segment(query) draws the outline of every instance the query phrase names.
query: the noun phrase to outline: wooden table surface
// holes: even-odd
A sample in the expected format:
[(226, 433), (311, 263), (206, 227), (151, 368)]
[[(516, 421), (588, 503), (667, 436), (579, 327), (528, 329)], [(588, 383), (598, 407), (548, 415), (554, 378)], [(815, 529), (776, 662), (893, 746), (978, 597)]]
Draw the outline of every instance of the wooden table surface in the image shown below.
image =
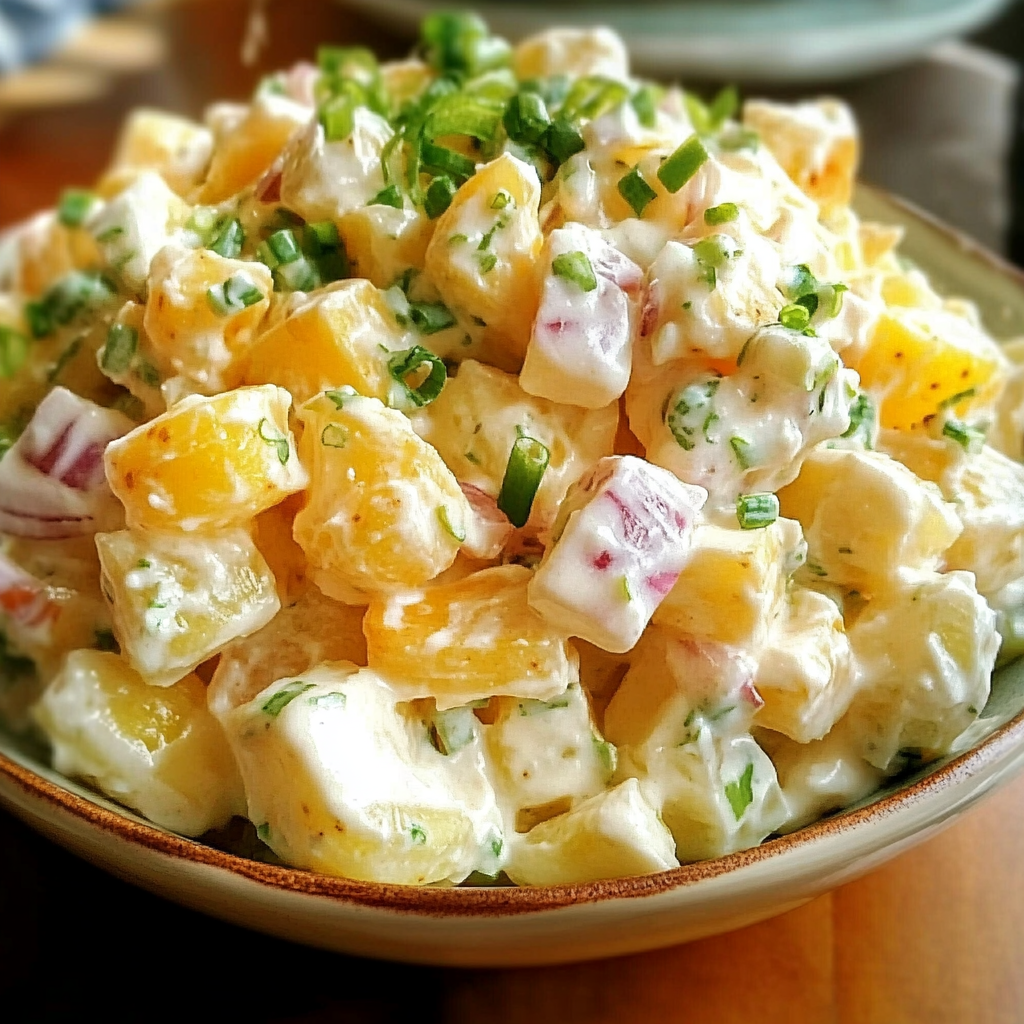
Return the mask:
[[(257, 1021), (541, 1024), (681, 1022), (823, 1024), (1011, 1024), (1024, 1019), (1024, 778), (1019, 778), (937, 837), (873, 873), (772, 921), (684, 946), (615, 960), (546, 969), (468, 971), (394, 965), (312, 951), (210, 920), (106, 877), (0, 813), (0, 1016), (12, 1020), (60, 1020), (93, 1008), (110, 1020), (210, 1019), (228, 1013), (239, 1022)], [(196, 115), (210, 98), (245, 97), (263, 72), (312, 53), (318, 40), (366, 42), (387, 56), (404, 52), (404, 42), (322, 0), (290, 0), (269, 5), (270, 43), (255, 67), (241, 67), (239, 53), (246, 2), (240, 0), (197, 0), (179, 5), (159, 5), (78, 39), (49, 67), (0, 84), (0, 227), (52, 203), (64, 185), (88, 183), (101, 170), (125, 111), (145, 102)]]

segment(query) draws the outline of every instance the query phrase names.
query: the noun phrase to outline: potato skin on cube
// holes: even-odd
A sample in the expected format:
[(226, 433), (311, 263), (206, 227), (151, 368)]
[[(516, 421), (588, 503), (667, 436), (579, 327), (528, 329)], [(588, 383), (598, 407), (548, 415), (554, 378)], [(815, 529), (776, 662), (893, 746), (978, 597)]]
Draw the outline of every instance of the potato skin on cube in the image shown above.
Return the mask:
[(433, 696), (441, 710), (496, 695), (549, 700), (563, 694), (571, 682), (578, 682), (578, 660), (563, 634), (549, 626), (527, 603), (527, 585), (533, 573), (521, 565), (508, 565), (486, 569), (450, 584), (440, 584), (423, 590), (373, 598), (364, 620), (369, 665), (386, 678), (405, 699)]
[(70, 652), (61, 671), (45, 692), (34, 715), (52, 743), (54, 768), (63, 774), (82, 779), (161, 826), (193, 837), (225, 824), (233, 815), (243, 813), (245, 807), (240, 777), (221, 727), (206, 708), (204, 683), (192, 673), (168, 688), (151, 688), (118, 656), (108, 652), (81, 650)]
[(343, 662), (327, 662), (296, 678), (282, 678), (227, 716), (226, 729), (245, 781), (249, 815), (263, 840), (290, 864), (354, 879), (415, 885), (447, 880), (459, 882), (476, 869), (497, 872), (503, 847), (501, 820), (485, 773), (478, 739), (451, 755), (441, 754), (430, 742), (426, 721), (409, 705), (397, 705), (395, 695), (375, 672)]
[(416, 434), (403, 413), (387, 408), (375, 398), (330, 391), (304, 404), (298, 414), (305, 427), (299, 449), (304, 463), (310, 468), (311, 480), (308, 502), (295, 518), (294, 536), (307, 555), (315, 582), (330, 594), (332, 585), (371, 593), (403, 587), (419, 587), (449, 567), (455, 558), (471, 512), (466, 498), (439, 454)]
[(124, 503), (129, 527), (191, 531), (212, 530), (245, 524), (260, 512), (305, 488), (309, 479), (298, 458), (288, 424), (290, 397), (284, 389), (268, 385), (260, 387), (242, 388), (211, 397), (191, 396), (108, 446), (105, 457), (107, 477), (114, 494)]
[[(513, 361), (523, 359), (538, 302), (536, 267), (543, 243), (539, 220), (540, 185), (534, 168), (509, 154), (504, 154), (483, 167), (459, 189), (448, 209), (439, 217), (424, 259), (424, 269), (450, 309), (484, 321), (484, 334), (507, 348)], [(494, 207), (495, 198), (503, 191), (510, 197), (505, 206), (499, 209)]]
[(244, 374), (245, 382), (251, 384), (273, 383), (288, 389), (297, 405), (307, 401), (326, 389), (350, 386), (360, 394), (387, 401), (396, 384), (388, 369), (389, 353), (412, 348), (415, 339), (398, 325), (380, 290), (367, 280), (353, 279), (335, 283), (313, 295), (285, 318), (261, 334), (248, 352)]
[(633, 456), (611, 456), (601, 460), (564, 500), (551, 542), (529, 587), (530, 605), (555, 627), (612, 652), (623, 653), (635, 645), (658, 605), (673, 588), (686, 561), (694, 519), (707, 498), (704, 489), (681, 483), (674, 475)]
[(233, 640), (259, 630), (278, 612), (280, 605), (273, 577), (247, 532), (238, 528), (211, 535), (194, 535), (126, 530), (96, 536), (102, 572), (101, 586), (111, 607), (115, 635), (127, 660), (148, 683), (164, 687), (175, 682)]

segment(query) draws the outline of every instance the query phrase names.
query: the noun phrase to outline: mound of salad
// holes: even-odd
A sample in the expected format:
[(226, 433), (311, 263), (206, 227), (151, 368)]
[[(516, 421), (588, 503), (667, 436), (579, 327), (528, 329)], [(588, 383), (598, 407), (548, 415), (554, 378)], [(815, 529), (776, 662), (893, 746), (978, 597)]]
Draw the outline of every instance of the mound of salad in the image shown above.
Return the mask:
[(850, 207), (859, 140), (849, 109), (834, 98), (787, 104), (696, 94), (634, 78), (621, 40), (608, 30), (553, 29), (511, 47), (471, 14), (432, 13), (411, 59), (381, 64), (365, 48), (335, 47), (263, 81), (250, 102), (212, 105), (201, 124), (147, 108), (131, 114), (102, 179), (5, 234), (0, 245), (0, 701), (9, 726), (45, 736), (55, 766), (166, 829), (197, 837), (247, 818), (264, 852), (287, 864), (355, 879), (412, 884), (500, 881), (539, 885), (650, 873), (748, 848), (867, 796), (888, 778), (948, 753), (986, 705), (995, 661), (1018, 653), (1024, 628), (1024, 373), (986, 332), (972, 303), (943, 297), (899, 254), (900, 228), (861, 221)]

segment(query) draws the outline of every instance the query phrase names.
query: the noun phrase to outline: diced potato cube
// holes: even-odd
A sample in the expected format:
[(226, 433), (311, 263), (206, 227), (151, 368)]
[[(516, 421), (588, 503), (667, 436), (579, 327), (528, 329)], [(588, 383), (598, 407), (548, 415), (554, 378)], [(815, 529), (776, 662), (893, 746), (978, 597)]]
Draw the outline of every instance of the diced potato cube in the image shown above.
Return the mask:
[(361, 629), (366, 607), (346, 605), (323, 596), (314, 586), (293, 603), (285, 607), (264, 627), (243, 639), (233, 642), (223, 649), (208, 689), (208, 703), (212, 712), (221, 720), (233, 709), (247, 703), (273, 682), (282, 678), (299, 675), (324, 661), (348, 661), (360, 666), (366, 662), (366, 642)]
[(629, 778), (612, 789), (595, 795), (568, 812), (538, 825), (526, 835), (516, 839), (506, 871), (517, 885), (545, 885), (568, 884), (653, 873), (678, 867), (672, 835), (644, 796), (636, 779)]
[(615, 748), (600, 737), (592, 718), (588, 698), (580, 685), (574, 683), (560, 696), (550, 701), (497, 698), (494, 720), (487, 730), (486, 739), (494, 770), (495, 785), (503, 800), (516, 814), (516, 832), (526, 832), (541, 821), (558, 815), (605, 788), (615, 769)]
[(860, 374), (862, 387), (879, 398), (881, 426), (905, 430), (918, 429), (960, 395), (950, 408), (958, 417), (965, 418), (978, 411), (985, 412), (998, 397), (1008, 374), (1008, 363), (994, 341), (964, 317), (943, 310), (891, 307), (879, 317), (869, 345), (860, 353), (849, 353), (846, 361)]
[(540, 186), (535, 169), (507, 153), (502, 155), (483, 167), (460, 187), (448, 209), (439, 217), (425, 255), (424, 269), (450, 309), (484, 322), (482, 328), (486, 337), (507, 352), (511, 363), (520, 361), (525, 353), (539, 299), (536, 272), (543, 241), (538, 217)]
[(122, 126), (112, 161), (99, 186), (103, 191), (105, 181), (120, 178), (126, 171), (155, 170), (178, 196), (186, 197), (201, 180), (209, 163), (213, 146), (213, 136), (209, 129), (185, 118), (155, 109), (137, 108), (130, 113)]
[(916, 477), (910, 470), (881, 452), (845, 449), (817, 449), (807, 458), (797, 479), (778, 494), (783, 515), (800, 520), (808, 546), (808, 569), (825, 580), (858, 590), (866, 596), (893, 587), (900, 569), (936, 569), (942, 556), (962, 531), (953, 507), (944, 502), (937, 487)]
[(308, 478), (298, 458), (288, 423), (289, 395), (284, 389), (270, 386), (242, 388), (211, 397), (191, 396), (108, 446), (105, 457), (108, 482), (126, 508), (128, 525), (151, 529), (208, 530), (247, 523), (258, 513), (307, 486)]
[(393, 134), (386, 120), (364, 106), (357, 106), (354, 113), (352, 132), (344, 139), (327, 142), (324, 130), (316, 119), (310, 121), (304, 131), (295, 136), (284, 155), (280, 191), (283, 204), (310, 222), (325, 220), (338, 221), (347, 212), (365, 206), (385, 185), (381, 164), (381, 152)]
[(562, 403), (596, 409), (615, 401), (626, 390), (632, 363), (633, 323), (636, 317), (636, 299), (644, 277), (639, 267), (606, 242), (597, 231), (576, 223), (550, 232), (541, 261), (547, 269), (542, 284), (541, 299), (520, 377), (520, 385), (528, 393)]
[(822, 738), (846, 711), (854, 695), (857, 679), (841, 612), (835, 603), (823, 594), (803, 588), (793, 588), (781, 617), (771, 624), (767, 647), (760, 655), (754, 686), (765, 702), (757, 717), (758, 725), (780, 732), (801, 744)]
[(111, 606), (114, 633), (128, 662), (149, 683), (163, 687), (174, 683), (233, 640), (249, 635), (267, 624), (279, 610), (280, 604), (269, 568), (245, 531), (237, 529), (214, 535), (200, 536), (127, 530), (96, 536), (102, 571), (102, 588)]
[(198, 195), (199, 202), (212, 205), (223, 202), (253, 183), (272, 165), (292, 136), (311, 121), (313, 112), (310, 108), (281, 96), (263, 94), (235, 116), (221, 117), (215, 108), (210, 118), (214, 123), (215, 144), (208, 172)]
[(374, 672), (341, 662), (327, 662), (298, 677), (279, 680), (227, 716), (226, 727), (244, 779), (250, 817), (262, 839), (289, 864), (359, 880), (412, 884), (462, 880), (475, 869), (495, 873), (500, 862), (504, 840), (493, 791), (485, 775), (479, 740), (474, 740), (456, 752), (444, 755), (431, 744), (426, 723), (409, 705), (396, 705), (395, 695)]
[(311, 586), (308, 576), (308, 567), (305, 553), (295, 540), (293, 534), (294, 520), (304, 501), (302, 493), (289, 496), (279, 504), (259, 514), (252, 523), (252, 536), (255, 544), (267, 562), (276, 583), (278, 593), (283, 607), (288, 607), (305, 594)]
[(400, 209), (385, 205), (376, 204), (360, 206), (345, 213), (340, 218), (339, 227), (353, 275), (366, 279), (381, 288), (388, 288), (409, 268), (419, 269), (423, 266), (426, 249), (433, 232), (433, 223), (421, 211), (404, 207)]
[(244, 798), (238, 772), (222, 729), (206, 708), (204, 683), (193, 674), (166, 688), (149, 687), (118, 655), (97, 651), (79, 650), (69, 653), (63, 668), (47, 689), (36, 710), (36, 718), (52, 744), (54, 769), (66, 775), (81, 779), (160, 826), (194, 837), (221, 825), (244, 810)]
[(303, 462), (310, 467), (311, 481), (308, 502), (295, 518), (294, 535), (309, 560), (315, 581), (330, 594), (332, 586), (370, 592), (420, 586), (450, 566), (456, 557), (471, 510), (456, 480), (436, 451), (416, 435), (406, 417), (373, 398), (330, 391), (302, 406), (298, 413), (305, 427), (300, 446)]
[(743, 107), (743, 125), (757, 133), (787, 173), (805, 193), (826, 209), (849, 204), (859, 159), (859, 142), (856, 124), (848, 105), (830, 97), (795, 104), (784, 104), (763, 100), (747, 100)]
[(787, 819), (777, 830), (788, 833), (809, 824), (830, 812), (846, 808), (874, 792), (884, 782), (885, 774), (861, 757), (859, 745), (852, 736), (846, 723), (841, 723), (822, 739), (807, 743), (797, 742), (779, 733), (757, 730), (757, 739), (769, 755), (775, 767), (788, 812)]
[(701, 640), (711, 640), (756, 649), (764, 643), (769, 625), (775, 618), (784, 598), (788, 574), (802, 559), (804, 548), (799, 523), (780, 517), (763, 529), (747, 530), (712, 522), (700, 523), (695, 527), (688, 559), (674, 586), (654, 612), (653, 622), (674, 633), (683, 633)]
[(172, 241), (175, 232), (185, 220), (187, 208), (155, 171), (143, 171), (124, 189), (87, 220), (86, 226), (99, 247), (104, 262), (116, 273), (127, 289), (139, 296), (144, 295), (151, 262), (160, 249)]
[(85, 269), (98, 263), (101, 259), (96, 244), (88, 232), (70, 229), (61, 224), (55, 213), (48, 211), (35, 216), (5, 232), (4, 249), (9, 251), (12, 264), (10, 268), (10, 280), (6, 280), (7, 266), (0, 274), (3, 285), (24, 296), (40, 295), (74, 269)]
[(533, 529), (552, 525), (560, 503), (570, 485), (596, 460), (613, 452), (618, 420), (618, 407), (613, 404), (601, 410), (585, 410), (561, 405), (526, 394), (512, 375), (470, 359), (462, 363), (456, 376), (449, 379), (439, 398), (414, 416), (414, 425), (422, 437), (436, 448), (460, 481), (473, 485), (493, 498), (498, 496), (518, 428), (547, 447), (551, 456), (533, 503), (529, 525)]
[(144, 327), (162, 362), (187, 379), (194, 393), (213, 394), (238, 386), (243, 381), (238, 362), (269, 307), (273, 286), (271, 271), (259, 262), (228, 259), (210, 250), (167, 246), (154, 256), (150, 269)]
[(336, 283), (317, 293), (259, 336), (247, 354), (245, 377), (247, 383), (273, 383), (286, 388), (299, 405), (326, 389), (350, 386), (359, 393), (387, 402), (397, 383), (389, 371), (388, 360), (392, 353), (409, 349), (415, 344), (415, 338), (398, 324), (381, 291), (367, 280), (353, 279)]
[(527, 585), (532, 575), (524, 566), (510, 565), (482, 570), (455, 582), (371, 600), (364, 623), (369, 665), (388, 679), (404, 699), (433, 696), (442, 709), (498, 695), (547, 700), (560, 696), (578, 677), (578, 660), (563, 635), (550, 627), (527, 603)]
[(513, 52), (513, 66), (519, 79), (543, 78), (551, 75), (584, 76), (595, 75), (624, 81), (629, 73), (628, 53), (620, 36), (609, 28), (567, 28), (549, 29), (521, 41)]
[(673, 641), (649, 630), (620, 687), (605, 711), (605, 736), (619, 748), (618, 777), (636, 776), (675, 838), (677, 856), (684, 861), (714, 857), (755, 845), (785, 821), (786, 811), (771, 762), (749, 734), (750, 721), (762, 702), (752, 685), (753, 664), (747, 658), (721, 645)]
[(655, 610), (674, 585), (687, 559), (693, 522), (706, 497), (704, 490), (683, 483), (670, 473), (633, 456), (611, 456), (601, 460), (564, 499), (553, 537), (529, 586), (530, 605), (555, 627), (614, 653), (628, 651), (637, 642)]
[(907, 579), (903, 592), (871, 603), (849, 628), (849, 640), (863, 681), (845, 718), (857, 739), (863, 758), (884, 771), (897, 770), (910, 761), (927, 761), (948, 752), (955, 739), (975, 720), (988, 699), (991, 675), (999, 645), (994, 614), (978, 594), (971, 573), (959, 571)]

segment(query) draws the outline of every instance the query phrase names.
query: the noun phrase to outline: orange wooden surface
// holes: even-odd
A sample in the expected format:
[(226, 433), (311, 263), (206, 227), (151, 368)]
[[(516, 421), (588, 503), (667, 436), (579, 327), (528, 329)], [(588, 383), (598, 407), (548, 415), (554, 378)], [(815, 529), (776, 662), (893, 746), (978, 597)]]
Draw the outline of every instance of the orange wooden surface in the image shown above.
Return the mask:
[[(1024, 1021), (1024, 782), (1020, 777), (941, 835), (870, 875), (787, 915), (737, 932), (654, 953), (559, 968), (484, 971), (393, 969), (398, 985), (430, 977), (435, 1018), (459, 1024), (645, 1024), (649, 1022), (713, 1022), (721, 1024), (1008, 1024)], [(125, 110), (141, 103), (164, 105), (195, 115), (210, 98), (244, 97), (264, 71), (311, 54), (318, 40), (367, 42), (388, 56), (402, 53), (405, 45), (359, 17), (344, 14), (325, 0), (289, 0), (271, 5), (271, 44), (256, 67), (242, 68), (237, 58), (246, 4), (243, 0), (197, 0), (178, 6), (164, 6), (140, 16), (142, 27), (153, 26), (165, 51), (110, 72), (97, 48), (64, 56), (62, 66), (92, 82), (100, 96), (84, 103), (48, 105), (26, 112), (24, 96), (0, 81), (0, 227), (52, 203), (63, 185), (88, 183), (102, 167)], [(394, 1019), (371, 994), (352, 999), (338, 991), (319, 1010), (260, 1019), (375, 1022)], [(412, 1000), (406, 1020), (422, 1022)]]

